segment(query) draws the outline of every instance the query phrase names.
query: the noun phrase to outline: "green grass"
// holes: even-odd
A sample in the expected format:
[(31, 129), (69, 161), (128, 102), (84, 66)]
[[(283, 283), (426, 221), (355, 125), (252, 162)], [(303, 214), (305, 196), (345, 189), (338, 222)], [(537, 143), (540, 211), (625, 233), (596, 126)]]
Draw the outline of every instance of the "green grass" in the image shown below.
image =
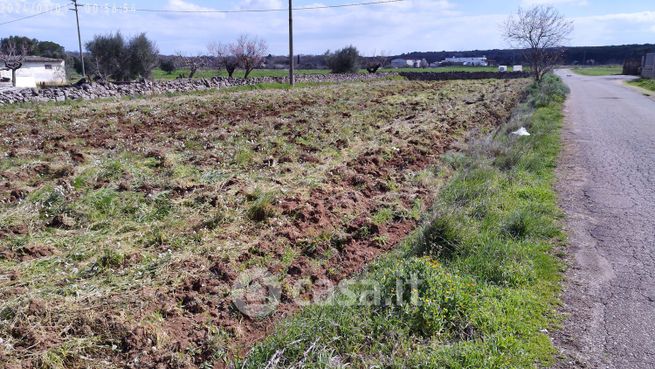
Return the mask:
[[(188, 69), (179, 69), (169, 74), (158, 68), (153, 70), (152, 78), (156, 80), (169, 80), (176, 79), (181, 74), (188, 75), (189, 71)], [(250, 77), (284, 77), (288, 76), (288, 70), (258, 69), (251, 71)], [(223, 77), (227, 77), (227, 73), (223, 68), (219, 71), (215, 70), (200, 70), (195, 73), (194, 78), (210, 78), (218, 76)], [(296, 70), (297, 74), (303, 75), (310, 74), (326, 74), (330, 72), (327, 70)], [(243, 78), (244, 74), (243, 70), (237, 70), (234, 75), (235, 78)]]
[[(447, 67), (431, 68), (389, 68), (382, 69), (383, 72), (442, 72), (440, 73), (449, 72), (494, 72), (498, 71), (498, 68), (494, 66), (482, 67), (453, 66), (452, 66)], [(510, 70), (512, 69), (510, 66)]]
[(573, 71), (578, 74), (586, 76), (599, 76), (618, 75), (622, 75), (622, 66), (618, 65), (611, 65), (609, 66), (582, 67), (573, 68)]
[[(512, 120), (500, 129), (494, 138), (476, 142), (466, 151), (449, 155), (439, 173), (449, 173), (452, 177), (440, 194), (424, 225), (410, 236), (397, 251), (373, 263), (363, 276), (343, 286), (327, 303), (311, 305), (278, 326), (276, 332), (254, 348), (240, 366), (246, 368), (258, 368), (277, 361), (277, 367), (327, 368), (331, 367), (368, 368), (524, 368), (547, 367), (552, 364), (556, 352), (546, 332), (558, 324), (557, 307), (562, 267), (552, 249), (564, 239), (559, 223), (560, 215), (554, 190), (554, 170), (560, 147), (559, 130), (562, 120), (563, 88), (560, 81), (551, 76), (541, 87), (533, 88), (528, 102), (520, 107)], [(513, 138), (506, 133), (524, 125), (533, 136)], [(386, 214), (378, 212), (374, 217), (384, 219)]]
[[(472, 72), (487, 71), (492, 72), (497, 71), (497, 67), (475, 67), (453, 66), (451, 67), (429, 68), (420, 69), (414, 68), (383, 68), (380, 72), (456, 72), (468, 71)], [(159, 68), (155, 68), (152, 72), (152, 80), (173, 80), (177, 78), (181, 75), (188, 75), (189, 69), (180, 68), (171, 73), (165, 72)], [(284, 69), (257, 69), (251, 72), (250, 77), (277, 77), (282, 78), (288, 76), (288, 70)], [(193, 78), (204, 78), (209, 79), (213, 77), (227, 77), (227, 72), (223, 69), (219, 70), (207, 70), (203, 69), (196, 72)], [(328, 74), (331, 72), (326, 69), (301, 69), (296, 71), (297, 75)], [(77, 82), (81, 77), (81, 75), (74, 73), (69, 78), (70, 83)], [(244, 71), (237, 70), (234, 75), (235, 78), (244, 78)], [(365, 69), (361, 69), (359, 73), (364, 74), (368, 73)]]
[(653, 79), (647, 79), (644, 78), (636, 80), (632, 81), (630, 81), (627, 83), (645, 89), (652, 91), (655, 91), (655, 80)]
[[(390, 68), (385, 68), (380, 71), (382, 72), (449, 72), (472, 71), (497, 71), (497, 67), (469, 67), (456, 66), (452, 67), (430, 68), (421, 69), (413, 68), (400, 68), (396, 69)], [(172, 80), (177, 78), (180, 74), (184, 75), (188, 75), (189, 71), (186, 69), (179, 69), (169, 74), (156, 67), (153, 71), (152, 78), (155, 80)], [(256, 69), (251, 73), (250, 77), (284, 77), (288, 76), (288, 70), (284, 69)], [(214, 70), (198, 70), (193, 78), (210, 78), (218, 76), (223, 77), (227, 77), (226, 71), (222, 68), (220, 71)], [(297, 75), (324, 74), (328, 74), (331, 72), (326, 69), (316, 69), (310, 70), (306, 69), (296, 70)], [(234, 75), (235, 78), (243, 78), (244, 74), (243, 70), (237, 70)], [(359, 72), (363, 74), (368, 73), (364, 68)]]

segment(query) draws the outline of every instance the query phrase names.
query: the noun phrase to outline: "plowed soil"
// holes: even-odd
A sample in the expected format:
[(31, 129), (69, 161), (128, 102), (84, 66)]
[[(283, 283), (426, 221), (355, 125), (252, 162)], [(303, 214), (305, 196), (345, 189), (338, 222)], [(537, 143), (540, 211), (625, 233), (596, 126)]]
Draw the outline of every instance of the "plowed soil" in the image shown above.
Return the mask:
[[(489, 130), (506, 120), (528, 85), (525, 79), (437, 82), (381, 81), (281, 91), (238, 92), (199, 96), (157, 97), (145, 99), (6, 108), (0, 116), (0, 289), (0, 362), (12, 367), (112, 368), (223, 367), (271, 330), (275, 322), (299, 308), (299, 303), (321, 294), (324, 284), (336, 283), (355, 274), (374, 258), (396, 246), (414, 227), (440, 186), (439, 157), (473, 132)], [(230, 290), (241, 274), (252, 268), (263, 268), (281, 284), (280, 303), (272, 314), (262, 317), (247, 316), (236, 307)]]

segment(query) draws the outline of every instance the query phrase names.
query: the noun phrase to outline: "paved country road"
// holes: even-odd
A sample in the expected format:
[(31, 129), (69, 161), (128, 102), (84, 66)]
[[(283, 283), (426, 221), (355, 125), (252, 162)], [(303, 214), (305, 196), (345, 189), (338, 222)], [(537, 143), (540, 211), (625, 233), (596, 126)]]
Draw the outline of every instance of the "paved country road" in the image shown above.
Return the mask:
[(564, 357), (557, 368), (655, 368), (655, 100), (640, 91), (624, 85), (625, 77), (583, 77), (565, 70), (557, 72), (572, 90), (566, 105), (566, 123), (563, 132), (563, 150), (558, 171), (560, 203), (565, 212), (570, 243), (569, 253), (570, 263), (565, 286), (564, 309), (568, 316), (562, 331), (554, 334), (555, 343), (562, 351)]

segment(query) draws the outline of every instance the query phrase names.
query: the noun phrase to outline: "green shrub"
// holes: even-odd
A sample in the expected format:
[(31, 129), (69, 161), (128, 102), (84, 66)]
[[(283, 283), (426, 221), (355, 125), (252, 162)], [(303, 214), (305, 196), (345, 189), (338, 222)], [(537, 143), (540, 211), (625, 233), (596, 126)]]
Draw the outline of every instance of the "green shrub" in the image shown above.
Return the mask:
[(161, 60), (159, 66), (162, 71), (166, 72), (166, 74), (172, 74), (176, 69), (175, 62), (174, 64), (173, 60), (167, 59), (169, 60)]
[(535, 108), (545, 107), (554, 102), (559, 102), (563, 100), (570, 90), (562, 82), (558, 77), (552, 74), (548, 74), (539, 82), (534, 84), (531, 88), (529, 102), (529, 104)]
[(349, 46), (332, 53), (327, 52), (325, 56), (327, 65), (333, 73), (357, 73), (360, 68), (360, 55), (358, 50), (353, 46)]

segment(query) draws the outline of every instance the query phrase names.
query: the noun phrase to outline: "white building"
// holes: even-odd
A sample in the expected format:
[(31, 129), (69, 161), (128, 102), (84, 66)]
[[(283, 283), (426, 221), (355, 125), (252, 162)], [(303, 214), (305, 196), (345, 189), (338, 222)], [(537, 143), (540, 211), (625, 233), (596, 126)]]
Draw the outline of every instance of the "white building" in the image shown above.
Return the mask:
[(397, 59), (393, 59), (391, 62), (391, 67), (394, 68), (426, 68), (430, 65), (429, 64), (426, 59), (419, 60), (419, 59), (414, 60), (410, 59), (405, 59), (399, 58)]
[(413, 60), (408, 60), (400, 58), (396, 59), (391, 60), (391, 67), (394, 68), (402, 68), (413, 67)]
[[(59, 85), (66, 84), (67, 80), (66, 77), (65, 64), (64, 60), (48, 58), (36, 56), (29, 56), (24, 58), (22, 67), (16, 71), (16, 87), (34, 88), (40, 85)], [(12, 75), (11, 70), (0, 70), (0, 79), (11, 81)]]
[(485, 55), (482, 57), (453, 57), (447, 58), (441, 62), (443, 63), (458, 64), (468, 66), (488, 66), (488, 61)]

